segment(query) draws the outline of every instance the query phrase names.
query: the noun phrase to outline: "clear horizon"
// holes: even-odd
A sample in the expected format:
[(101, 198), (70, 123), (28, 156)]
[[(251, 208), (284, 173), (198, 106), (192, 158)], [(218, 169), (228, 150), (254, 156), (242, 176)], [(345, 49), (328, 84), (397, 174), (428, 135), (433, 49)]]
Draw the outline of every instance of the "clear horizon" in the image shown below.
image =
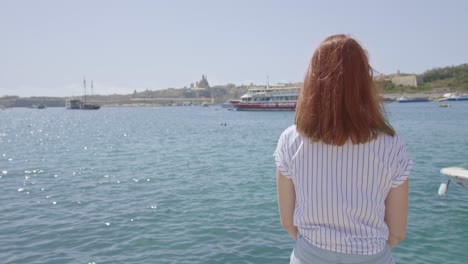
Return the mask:
[(349, 1), (240, 1), (230, 2), (205, 0), (196, 2), (188, 1), (69, 1), (48, 0), (44, 1), (2, 1), (0, 13), (0, 31), (4, 37), (0, 44), (0, 95), (37, 96), (78, 96), (83, 94), (82, 82), (84, 75), (89, 82), (94, 80), (94, 94), (128, 94), (136, 91), (189, 87), (191, 83), (199, 81), (202, 74), (207, 75), (210, 85), (264, 83), (268, 74), (270, 83), (287, 82), (301, 82), (315, 48), (327, 36), (339, 33), (348, 34), (357, 39), (368, 51), (371, 65), (379, 72), (386, 74), (401, 72), (418, 74), (432, 68), (463, 64), (468, 62), (468, 40), (465, 11), (468, 7), (468, 2), (454, 1), (443, 3), (435, 1), (394, 1), (387, 3), (366, 0), (356, 4)]

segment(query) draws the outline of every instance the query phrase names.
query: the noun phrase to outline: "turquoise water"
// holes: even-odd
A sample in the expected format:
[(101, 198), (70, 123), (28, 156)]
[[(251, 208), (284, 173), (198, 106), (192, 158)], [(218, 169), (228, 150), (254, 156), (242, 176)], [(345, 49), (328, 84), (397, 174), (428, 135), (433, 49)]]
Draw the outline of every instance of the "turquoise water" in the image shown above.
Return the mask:
[[(2, 263), (287, 263), (294, 242), (280, 227), (277, 212), (273, 153), (280, 133), (293, 122), (293, 112), (233, 112), (213, 107), (161, 107), (157, 108), (103, 108), (97, 111), (73, 111), (62, 109), (8, 109), (0, 112), (0, 256)], [(386, 105), (392, 124), (405, 139), (415, 163), (411, 178), (409, 225), (406, 239), (393, 252), (398, 263), (466, 263), (468, 259), (468, 191), (451, 184), (446, 197), (437, 197), (438, 186), (446, 180), (438, 173), (441, 167), (460, 165), (468, 162), (468, 102), (454, 102), (450, 108), (439, 108), (437, 103), (398, 104), (394, 103)]]

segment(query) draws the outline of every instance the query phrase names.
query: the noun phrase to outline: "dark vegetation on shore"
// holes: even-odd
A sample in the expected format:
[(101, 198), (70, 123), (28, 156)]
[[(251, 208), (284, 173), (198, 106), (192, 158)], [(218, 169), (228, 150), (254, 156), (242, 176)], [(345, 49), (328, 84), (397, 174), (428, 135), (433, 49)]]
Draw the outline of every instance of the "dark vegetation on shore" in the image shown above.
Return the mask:
[(428, 70), (417, 76), (422, 78), (422, 83), (418, 84), (418, 87), (397, 85), (393, 84), (390, 80), (381, 81), (377, 81), (378, 85), (382, 88), (384, 93), (430, 93), (453, 92), (468, 92), (468, 64), (463, 64), (456, 66), (450, 66)]
[[(160, 90), (145, 90), (139, 92), (135, 90), (133, 94), (121, 95), (96, 95), (91, 99), (98, 104), (110, 106), (169, 105), (179, 104), (185, 101), (191, 101), (198, 104), (205, 101), (210, 103), (213, 97), (214, 103), (222, 103), (229, 99), (239, 98), (243, 94), (247, 92), (248, 86), (244, 85), (238, 86), (234, 84), (229, 84), (221, 86), (216, 86), (203, 90), (197, 91), (187, 88), (171, 88)], [(439, 93), (454, 92), (468, 93), (468, 64), (462, 64), (457, 66), (451, 66), (440, 68), (436, 68), (428, 70), (418, 76), (423, 81), (416, 86), (408, 86), (396, 85), (388, 79), (379, 79), (375, 81), (376, 85), (385, 94)], [(65, 97), (33, 97), (23, 98), (16, 96), (4, 96), (0, 98), (0, 107), (30, 107), (33, 105), (44, 104), (50, 107), (65, 107)], [(299, 86), (301, 83), (292, 83), (287, 85)]]

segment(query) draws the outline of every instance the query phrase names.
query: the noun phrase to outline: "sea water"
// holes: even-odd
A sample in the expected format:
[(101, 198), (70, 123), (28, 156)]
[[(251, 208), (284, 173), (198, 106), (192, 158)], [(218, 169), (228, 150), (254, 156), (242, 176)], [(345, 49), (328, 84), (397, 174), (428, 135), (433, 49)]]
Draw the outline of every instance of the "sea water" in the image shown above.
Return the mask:
[[(282, 131), (294, 122), (294, 112), (237, 112), (215, 107), (191, 107), (103, 108), (96, 111), (67, 110), (62, 108), (32, 109), (8, 109), (0, 112), (0, 263), (283, 263), (287, 263), (294, 242), (280, 226), (276, 200), (275, 169), (272, 154)], [(438, 173), (442, 167), (462, 165), (468, 162), (468, 102), (455, 102), (446, 108), (439, 108), (437, 102), (407, 104), (389, 103), (386, 107), (390, 121), (407, 143), (410, 155), (414, 160), (414, 167), (411, 175), (409, 221), (406, 240), (392, 250), (398, 263), (468, 263), (468, 191), (455, 184), (450, 185), (447, 196), (439, 197), (436, 190), (446, 179)]]

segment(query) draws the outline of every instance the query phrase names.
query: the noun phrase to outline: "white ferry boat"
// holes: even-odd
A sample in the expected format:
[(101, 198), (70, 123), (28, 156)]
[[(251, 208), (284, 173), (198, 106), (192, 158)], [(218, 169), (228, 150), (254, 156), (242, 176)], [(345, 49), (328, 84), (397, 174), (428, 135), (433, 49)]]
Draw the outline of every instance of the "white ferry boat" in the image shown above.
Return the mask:
[(240, 100), (231, 100), (229, 101), (236, 110), (241, 111), (293, 111), (295, 110), (299, 93), (299, 87), (288, 87), (284, 85), (273, 85), (271, 86), (268, 85), (264, 86), (257, 86), (248, 90), (248, 92), (240, 97)]

